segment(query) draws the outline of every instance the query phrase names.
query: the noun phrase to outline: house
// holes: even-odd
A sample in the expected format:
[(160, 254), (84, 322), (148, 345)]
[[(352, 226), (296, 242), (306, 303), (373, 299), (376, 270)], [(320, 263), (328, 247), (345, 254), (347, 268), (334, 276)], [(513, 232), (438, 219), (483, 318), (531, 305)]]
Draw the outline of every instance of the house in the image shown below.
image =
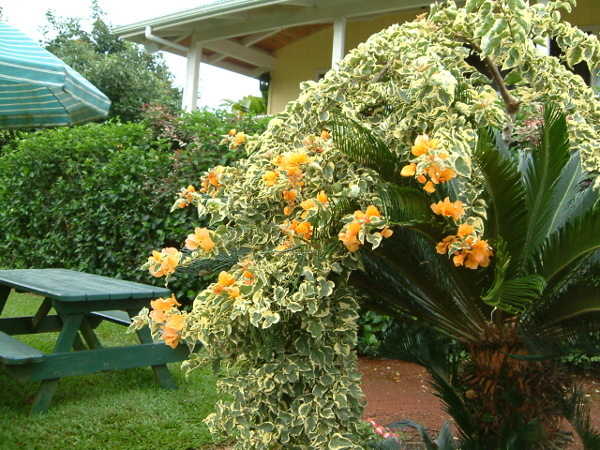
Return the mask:
[[(262, 89), (269, 89), (269, 113), (276, 113), (282, 110), (288, 102), (298, 97), (300, 82), (308, 80), (317, 80), (350, 50), (373, 34), (393, 24), (412, 20), (427, 10), (432, 0), (218, 0), (211, 3), (159, 17), (114, 28), (112, 32), (124, 39), (142, 44), (150, 51), (162, 50), (187, 57), (187, 71), (183, 108), (189, 111), (197, 108), (200, 62), (213, 65), (256, 78)], [(565, 18), (586, 31), (597, 34), (600, 22), (600, 0), (578, 0), (578, 7)], [(597, 76), (588, 74), (589, 81), (594, 84)]]

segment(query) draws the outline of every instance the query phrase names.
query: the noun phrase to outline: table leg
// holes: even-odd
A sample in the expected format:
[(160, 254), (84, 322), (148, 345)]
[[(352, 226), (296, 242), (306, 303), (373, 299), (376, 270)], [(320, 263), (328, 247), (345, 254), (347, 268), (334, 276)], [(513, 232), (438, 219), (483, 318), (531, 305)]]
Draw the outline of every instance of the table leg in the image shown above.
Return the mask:
[[(61, 353), (70, 351), (74, 345), (76, 338), (79, 338), (78, 333), (83, 318), (83, 314), (74, 314), (66, 316), (64, 320), (63, 327), (54, 349), (54, 353)], [(30, 414), (45, 413), (48, 409), (59, 382), (59, 378), (55, 378), (42, 381), (38, 392), (31, 407)]]
[(103, 347), (96, 334), (93, 328), (89, 323), (85, 316), (82, 322), (80, 331), (83, 338), (87, 344), (90, 349), (99, 349)]
[(0, 315), (1, 315), (9, 295), (11, 291), (11, 290), (10, 286), (0, 285)]
[[(157, 365), (151, 366), (154, 372), (156, 378), (162, 388), (167, 389), (177, 389), (177, 386), (170, 373), (166, 364)], [(136, 331), (138, 337), (141, 343), (154, 343), (149, 328), (145, 327)], [(140, 311), (134, 311), (136, 312), (128, 311), (131, 317), (135, 316)]]
[(32, 320), (32, 324), (34, 332), (37, 332), (40, 324), (48, 315), (52, 307), (52, 303), (49, 298), (45, 298)]

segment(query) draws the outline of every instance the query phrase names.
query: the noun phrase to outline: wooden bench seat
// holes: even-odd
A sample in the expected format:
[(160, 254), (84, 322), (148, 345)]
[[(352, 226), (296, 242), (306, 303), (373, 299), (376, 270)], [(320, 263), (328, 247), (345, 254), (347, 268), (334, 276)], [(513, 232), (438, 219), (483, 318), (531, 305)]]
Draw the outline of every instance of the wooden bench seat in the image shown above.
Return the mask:
[(126, 311), (118, 310), (111, 310), (107, 311), (97, 311), (90, 313), (90, 315), (101, 318), (108, 321), (122, 325), (129, 326), (132, 322), (129, 315)]
[(14, 365), (34, 363), (43, 361), (47, 356), (47, 354), (18, 340), (3, 332), (0, 332), (0, 364), (10, 365)]

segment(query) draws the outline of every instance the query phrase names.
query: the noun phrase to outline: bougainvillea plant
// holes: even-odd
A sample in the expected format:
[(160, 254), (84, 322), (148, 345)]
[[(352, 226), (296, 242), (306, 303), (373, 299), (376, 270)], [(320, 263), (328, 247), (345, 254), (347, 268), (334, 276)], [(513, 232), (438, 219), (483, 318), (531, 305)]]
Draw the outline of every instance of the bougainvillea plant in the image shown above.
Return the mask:
[[(234, 148), (245, 146), (250, 156), (235, 167), (217, 167), (204, 174), (198, 185), (184, 188), (172, 209), (194, 206), (210, 227), (191, 229), (182, 249), (169, 248), (153, 252), (145, 268), (155, 275), (168, 277), (177, 271), (219, 273), (218, 281), (199, 293), (190, 312), (178, 310), (175, 298), (156, 303), (152, 312), (142, 310), (133, 327), (149, 325), (157, 339), (164, 339), (170, 345), (204, 343), (202, 357), (193, 353), (186, 365), (191, 369), (208, 360), (219, 361), (228, 375), (219, 380), (219, 387), (231, 395), (205, 420), (213, 433), (236, 436), (239, 447), (357, 448), (358, 426), (363, 407), (355, 349), (359, 303), (352, 275), (365, 269), (364, 250), (377, 251), (408, 229), (440, 231), (431, 246), (461, 273), (457, 283), (481, 272), (495, 270), (504, 246), (486, 239), (488, 211), (483, 174), (473, 158), (483, 129), (495, 131), (507, 144), (520, 118), (539, 114), (539, 107), (552, 103), (568, 117), (567, 124), (572, 152), (577, 153), (590, 181), (598, 186), (600, 109), (591, 89), (556, 58), (545, 55), (537, 46), (553, 36), (564, 51), (567, 66), (585, 60), (594, 71), (600, 62), (599, 40), (561, 21), (561, 8), (570, 9), (575, 1), (557, 1), (531, 6), (521, 0), (470, 0), (461, 8), (452, 2), (436, 4), (413, 22), (391, 26), (360, 45), (318, 83), (306, 82), (298, 99), (271, 121), (266, 132), (253, 138), (234, 130), (226, 137)], [(532, 294), (527, 299), (494, 300), (496, 309), (517, 314)], [(396, 207), (389, 207), (393, 193)], [(480, 297), (482, 310), (489, 307)]]

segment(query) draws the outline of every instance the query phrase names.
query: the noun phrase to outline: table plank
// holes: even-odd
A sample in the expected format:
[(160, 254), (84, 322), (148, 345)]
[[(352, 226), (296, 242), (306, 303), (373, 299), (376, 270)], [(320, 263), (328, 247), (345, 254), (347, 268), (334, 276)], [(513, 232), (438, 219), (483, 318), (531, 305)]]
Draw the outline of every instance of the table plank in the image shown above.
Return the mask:
[(120, 280), (102, 276), (78, 272), (65, 269), (21, 269), (17, 270), (0, 270), (0, 283), (15, 288), (35, 293), (50, 298), (66, 302), (73, 301), (93, 301), (116, 300), (132, 298), (148, 298), (169, 297), (170, 293), (169, 289), (124, 280)]

